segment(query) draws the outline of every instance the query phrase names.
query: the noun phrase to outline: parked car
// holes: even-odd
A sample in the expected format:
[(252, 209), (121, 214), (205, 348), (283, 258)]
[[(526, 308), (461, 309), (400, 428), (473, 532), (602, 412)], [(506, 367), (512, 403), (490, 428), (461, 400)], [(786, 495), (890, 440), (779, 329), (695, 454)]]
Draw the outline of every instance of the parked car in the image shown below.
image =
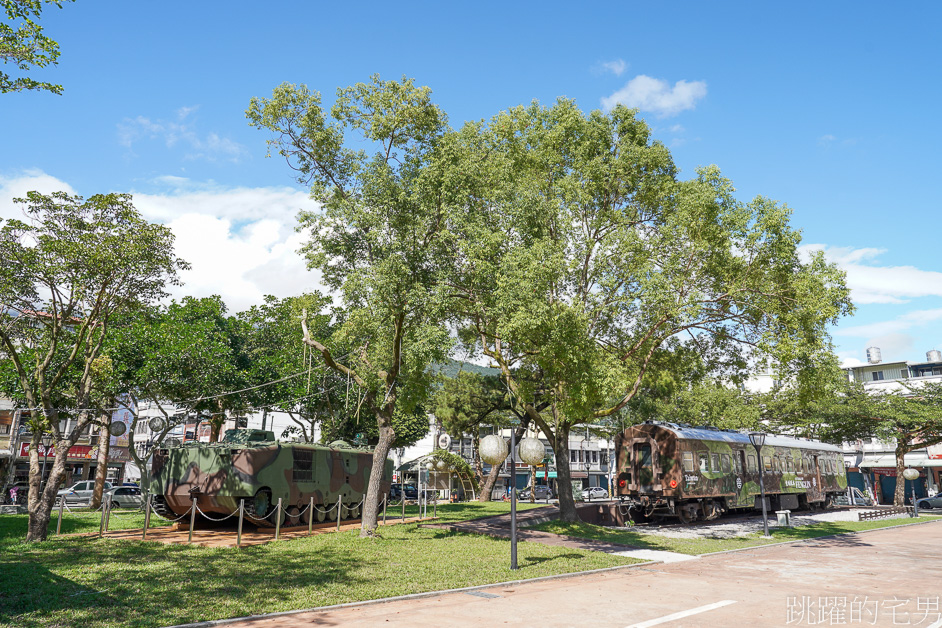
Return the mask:
[(519, 500), (530, 500), (532, 491), (535, 500), (548, 500), (554, 498), (553, 491), (547, 486), (539, 485), (533, 490), (529, 488), (524, 489), (519, 495)]
[(110, 489), (106, 492), (114, 507), (127, 508), (138, 508), (143, 506), (143, 496), (140, 488), (128, 486), (121, 486)]
[(582, 499), (587, 501), (591, 501), (593, 499), (604, 499), (608, 498), (608, 492), (605, 488), (601, 487), (590, 487), (583, 490), (582, 493)]
[(919, 509), (931, 509), (942, 508), (942, 491), (933, 496), (917, 499), (917, 504)]
[(389, 495), (390, 499), (400, 499), (401, 495), (404, 490), (406, 499), (418, 499), (418, 489), (413, 485), (406, 484), (404, 489), (401, 484), (397, 483), (391, 484)]
[[(89, 503), (94, 492), (95, 480), (89, 480), (87, 481), (81, 481), (68, 488), (58, 491), (57, 495), (57, 499), (64, 498), (66, 504), (75, 503)], [(112, 486), (110, 482), (104, 481), (104, 491), (110, 490)]]

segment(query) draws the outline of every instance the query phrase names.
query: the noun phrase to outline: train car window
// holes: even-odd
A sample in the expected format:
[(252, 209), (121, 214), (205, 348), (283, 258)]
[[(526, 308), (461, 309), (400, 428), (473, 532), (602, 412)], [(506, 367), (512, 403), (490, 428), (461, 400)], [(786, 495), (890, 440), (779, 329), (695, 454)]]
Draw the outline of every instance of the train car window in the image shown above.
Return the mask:
[(731, 472), (731, 465), (730, 456), (727, 454), (722, 454), (722, 466), (723, 472), (727, 473)]
[(709, 463), (709, 455), (705, 452), (698, 452), (699, 462), (699, 468), (701, 473), (710, 472)]
[(741, 450), (737, 451), (738, 455), (734, 455), (735, 467), (737, 474), (742, 474), (744, 470), (745, 462), (745, 452)]
[(749, 471), (754, 473), (758, 470), (756, 456), (750, 454), (747, 459), (748, 460), (747, 465)]
[(650, 445), (639, 445), (636, 451), (637, 459), (639, 463), (642, 467), (650, 467), (652, 464), (651, 448)]
[(787, 458), (786, 459), (786, 464), (787, 472), (792, 473), (796, 472), (795, 471), (795, 462), (793, 458), (789, 457)]
[(718, 453), (712, 453), (712, 470), (715, 472), (719, 472), (721, 468), (720, 465), (720, 459)]
[(683, 470), (686, 472), (695, 472), (695, 467), (694, 456), (693, 452), (688, 451), (684, 451), (682, 456), (683, 464)]
[(766, 472), (771, 472), (773, 467), (772, 466), (772, 458), (769, 456), (764, 456), (763, 459), (764, 468)]

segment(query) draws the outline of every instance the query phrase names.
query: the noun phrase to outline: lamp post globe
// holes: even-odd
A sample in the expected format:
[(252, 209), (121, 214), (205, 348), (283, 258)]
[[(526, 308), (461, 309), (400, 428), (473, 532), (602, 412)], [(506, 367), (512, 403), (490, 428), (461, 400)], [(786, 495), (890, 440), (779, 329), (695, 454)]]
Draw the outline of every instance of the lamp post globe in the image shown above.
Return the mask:
[(492, 465), (499, 465), (505, 460), (508, 454), (507, 443), (503, 438), (497, 435), (488, 435), (481, 439), (479, 446), (479, 451), (481, 459), (486, 463)]
[(545, 454), (545, 449), (543, 443), (538, 439), (532, 437), (522, 438), (519, 444), (518, 449), (521, 461), (531, 465), (535, 465), (539, 464), (543, 461)]

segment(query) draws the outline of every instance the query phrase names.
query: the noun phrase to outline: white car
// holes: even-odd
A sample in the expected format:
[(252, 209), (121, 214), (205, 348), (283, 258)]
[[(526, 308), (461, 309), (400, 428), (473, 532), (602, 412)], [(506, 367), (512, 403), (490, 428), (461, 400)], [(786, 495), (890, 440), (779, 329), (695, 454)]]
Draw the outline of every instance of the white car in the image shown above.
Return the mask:
[[(57, 498), (64, 498), (66, 504), (72, 504), (89, 503), (94, 492), (95, 480), (89, 480), (87, 481), (81, 481), (68, 488), (58, 491)], [(104, 491), (107, 491), (113, 487), (107, 480), (104, 484)]]
[(143, 504), (143, 496), (140, 488), (131, 486), (119, 486), (107, 491), (107, 495), (109, 496), (114, 507), (125, 508), (140, 508)]
[(604, 499), (608, 497), (608, 492), (605, 488), (601, 487), (590, 487), (582, 491), (582, 496), (583, 500), (590, 501), (593, 499), (601, 498)]

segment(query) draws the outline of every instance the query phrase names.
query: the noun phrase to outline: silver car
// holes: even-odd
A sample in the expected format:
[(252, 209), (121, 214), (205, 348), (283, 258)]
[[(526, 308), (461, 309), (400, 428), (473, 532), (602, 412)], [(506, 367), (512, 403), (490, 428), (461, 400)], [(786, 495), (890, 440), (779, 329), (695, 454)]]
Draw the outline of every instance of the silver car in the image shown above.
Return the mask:
[(114, 507), (125, 508), (140, 508), (143, 504), (143, 496), (140, 488), (129, 486), (120, 486), (110, 489), (107, 493)]
[(583, 490), (582, 495), (583, 500), (590, 501), (593, 499), (604, 499), (608, 497), (608, 492), (605, 488), (601, 487), (590, 487)]
[(933, 496), (917, 499), (917, 505), (920, 510), (935, 509), (942, 508), (942, 491)]
[[(86, 504), (90, 503), (94, 490), (95, 480), (79, 481), (71, 487), (58, 491), (57, 496), (58, 499), (64, 499), (66, 504)], [(104, 484), (104, 491), (107, 491), (113, 487), (107, 480)]]

